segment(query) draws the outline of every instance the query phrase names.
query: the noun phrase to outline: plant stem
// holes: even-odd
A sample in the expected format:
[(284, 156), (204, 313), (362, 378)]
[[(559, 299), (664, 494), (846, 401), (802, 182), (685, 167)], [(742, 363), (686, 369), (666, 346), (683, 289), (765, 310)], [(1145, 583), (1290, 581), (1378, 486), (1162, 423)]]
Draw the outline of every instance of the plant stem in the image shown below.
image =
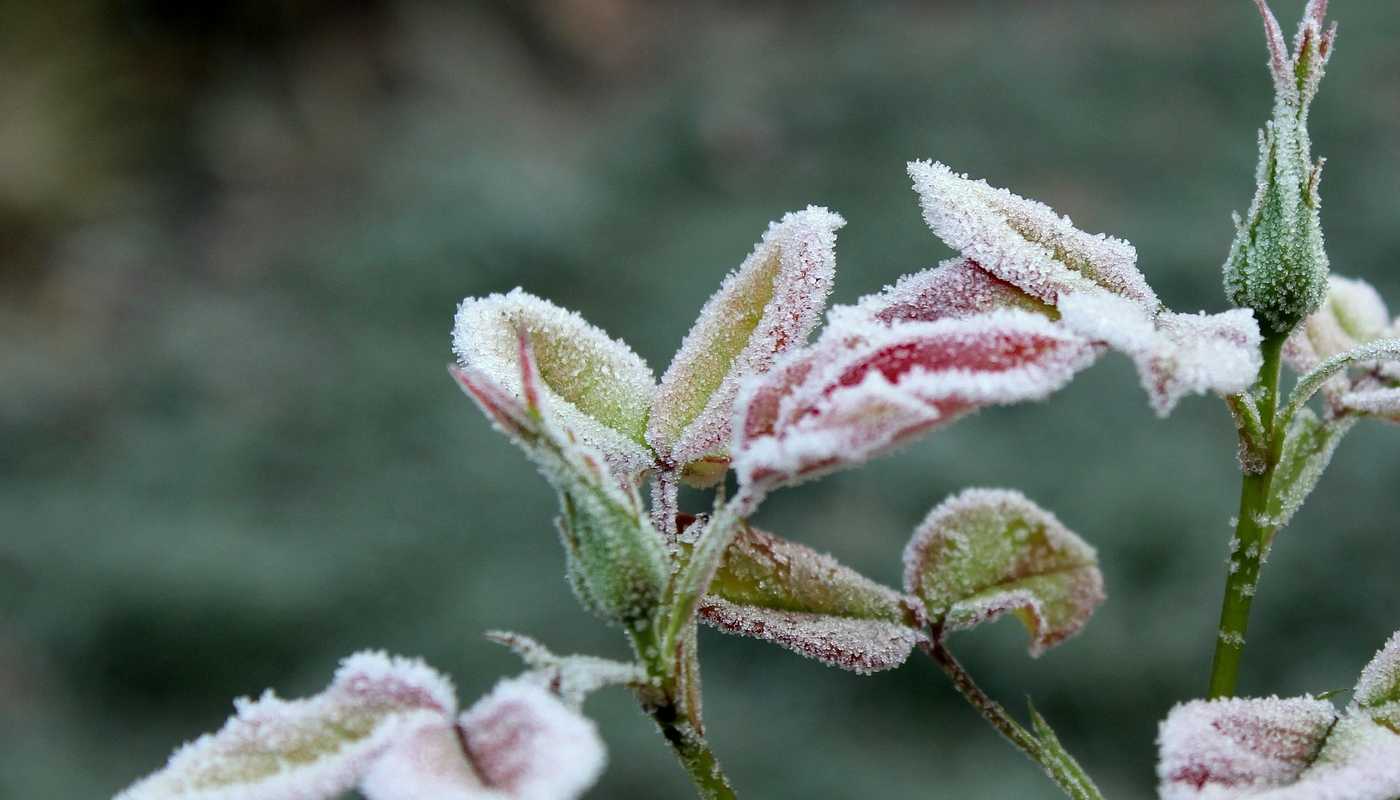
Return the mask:
[(1032, 760), (1039, 764), (1046, 773), (1073, 800), (1103, 800), (1103, 796), (1082, 767), (1062, 749), (1052, 750), (1008, 714), (1003, 707), (984, 692), (943, 643), (941, 632), (936, 630), (931, 639), (921, 643), (920, 647), (949, 677), (957, 690), (981, 716), (1008, 740)]
[(1280, 354), (1286, 336), (1274, 335), (1265, 339), (1262, 345), (1263, 362), (1253, 391), (1259, 405), (1262, 439), (1258, 444), (1264, 448), (1266, 455), (1262, 471), (1243, 475), (1238, 516), (1231, 551), (1209, 686), (1209, 698), (1229, 697), (1235, 694), (1250, 612), (1262, 561), (1266, 557), (1272, 527), (1265, 517), (1274, 471), (1277, 465), (1285, 431), (1276, 428), (1280, 372)]
[[(660, 636), (650, 629), (632, 634), (633, 645), (651, 680), (651, 685), (637, 691), (642, 707), (655, 723), (694, 785), (698, 796), (704, 800), (738, 800), (704, 734), (699, 718), (699, 694), (698, 677), (693, 669), (685, 669), (680, 666), (695, 655), (684, 651), (670, 654), (676, 663), (672, 662), (660, 645)], [(690, 636), (685, 638), (693, 648), (694, 638)]]

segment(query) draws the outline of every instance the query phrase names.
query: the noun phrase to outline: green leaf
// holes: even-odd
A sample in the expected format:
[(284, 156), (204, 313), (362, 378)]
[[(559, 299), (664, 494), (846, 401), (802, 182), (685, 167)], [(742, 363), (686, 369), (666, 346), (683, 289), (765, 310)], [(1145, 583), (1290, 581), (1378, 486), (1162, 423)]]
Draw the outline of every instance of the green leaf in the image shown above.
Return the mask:
[(1291, 420), (1271, 484), (1266, 510), (1268, 524), (1275, 532), (1285, 526), (1311, 493), (1329, 463), (1338, 444), (1355, 423), (1355, 417), (1344, 417), (1325, 421), (1321, 420), (1307, 407), (1301, 409)]
[(1029, 649), (1033, 657), (1078, 632), (1104, 597), (1102, 578), (1094, 549), (1045, 511), (1019, 493), (1007, 490), (969, 489), (949, 499), (933, 510), (919, 527), (904, 553), (906, 590), (922, 600), (930, 621), (948, 631), (971, 628), (1014, 612), (1031, 635)]
[[(704, 307), (659, 384), (645, 437), (663, 459), (680, 468), (704, 456), (720, 464), (727, 451), (736, 393), (743, 378), (767, 371), (782, 352), (804, 345), (811, 330), (819, 322), (834, 280), (836, 231), (846, 223), (840, 216), (820, 206), (789, 214), (773, 224), (738, 269), (728, 275)], [(713, 476), (704, 469), (684, 471), (683, 477), (702, 483)]]
[(525, 404), (541, 406), (587, 445), (600, 451), (621, 474), (633, 474), (651, 465), (652, 457), (644, 436), (655, 383), (650, 367), (621, 340), (614, 339), (576, 314), (516, 288), (511, 293), (464, 299), (456, 314), (452, 344), (462, 367), (474, 372), (500, 387), (506, 396), (522, 400), (527, 389), (522, 383), (520, 339), (526, 336), (534, 353), (539, 384), (534, 389), (539, 399)]
[(1354, 693), (1353, 700), (1357, 707), (1369, 715), (1376, 722), (1400, 734), (1400, 630), (1394, 634), (1363, 670)]
[(902, 664), (917, 640), (919, 623), (913, 601), (839, 563), (833, 557), (744, 524), (739, 530), (699, 607), (701, 620), (723, 631), (764, 639), (832, 666), (865, 674)]
[[(399, 741), (423, 731), (451, 731), (457, 703), (450, 682), (421, 662), (374, 653), (358, 653), (343, 662), (329, 688), (312, 698), (284, 701), (269, 691), (256, 701), (244, 699), (235, 702), (237, 713), (217, 733), (205, 735), (176, 751), (165, 768), (118, 794), (119, 800), (213, 800), (232, 797), (248, 798), (333, 797), (356, 786), (373, 765)], [(457, 756), (470, 779), (470, 771), (460, 752)]]

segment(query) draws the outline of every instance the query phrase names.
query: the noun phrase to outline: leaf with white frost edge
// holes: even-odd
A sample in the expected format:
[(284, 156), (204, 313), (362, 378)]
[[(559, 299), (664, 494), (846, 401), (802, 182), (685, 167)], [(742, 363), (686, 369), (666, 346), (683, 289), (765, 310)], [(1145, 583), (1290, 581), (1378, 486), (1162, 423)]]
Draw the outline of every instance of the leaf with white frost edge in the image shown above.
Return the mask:
[(1290, 366), (1302, 374), (1313, 369), (1326, 359), (1352, 349), (1361, 344), (1387, 336), (1391, 322), (1386, 305), (1377, 291), (1367, 281), (1334, 275), (1329, 275), (1327, 296), (1320, 308), (1308, 317), (1291, 335), (1284, 352)]
[(595, 783), (606, 763), (606, 752), (593, 722), (571, 710), (548, 691), (529, 680), (516, 679), (503, 681), (458, 718), (458, 728), (470, 763), (485, 784), (508, 800), (574, 800)]
[(700, 620), (722, 631), (754, 637), (777, 644), (827, 665), (863, 674), (894, 668), (904, 662), (918, 639), (915, 603), (891, 589), (869, 579), (827, 555), (744, 524), (735, 537), (699, 606)]
[(1347, 710), (1339, 716), (1331, 704), (1318, 698), (1197, 700), (1176, 706), (1161, 725), (1158, 738), (1160, 794), (1166, 800), (1391, 800), (1400, 795), (1400, 632), (1393, 635), (1363, 670)]
[(1064, 295), (1058, 304), (1063, 325), (1092, 340), (1103, 342), (1132, 358), (1152, 406), (1159, 416), (1166, 416), (1184, 395), (1212, 392), (1226, 396), (1243, 392), (1252, 384), (1262, 363), (1261, 335), (1249, 309), (1237, 309), (1213, 315), (1164, 312), (1154, 315), (1146, 313), (1139, 305), (1101, 290)]
[(1009, 404), (1042, 399), (1061, 387), (1098, 356), (1097, 346), (1038, 315), (1018, 310), (1000, 310), (967, 317), (889, 325), (852, 314), (835, 314), (816, 344), (789, 354), (768, 373), (746, 381), (736, 408), (735, 468), (741, 482), (769, 487), (804, 480), (862, 462), (906, 442), (922, 432), (984, 406)]
[(902, 322), (930, 322), (947, 318), (958, 318), (1001, 309), (1018, 309), (1043, 315), (1056, 320), (1059, 315), (1054, 307), (989, 272), (969, 258), (953, 258), (940, 263), (937, 267), (902, 276), (897, 282), (878, 293), (862, 297), (853, 306), (836, 306), (831, 312), (833, 316), (854, 315), (892, 325)]
[(716, 293), (707, 302), (659, 384), (651, 410), (646, 437), (661, 459), (680, 467), (701, 458), (726, 456), (735, 397), (742, 378), (767, 371), (782, 352), (802, 346), (822, 315), (834, 279), (836, 231), (845, 224), (844, 219), (822, 207), (809, 206), (805, 211), (790, 213), (772, 225), (737, 270), (727, 275)]
[(646, 420), (656, 385), (650, 368), (623, 341), (614, 339), (576, 314), (517, 288), (508, 293), (464, 300), (456, 313), (452, 343), (461, 365), (486, 377), (510, 396), (521, 399), (523, 391), (518, 343), (521, 332), (528, 336), (534, 351), (540, 378), (541, 405), (587, 445), (600, 451), (618, 474), (628, 478), (652, 464), (652, 457), (645, 442)]
[(157, 800), (165, 797), (186, 800), (272, 800), (332, 797), (357, 785), (368, 768), (397, 742), (450, 726), (457, 705), (450, 681), (419, 661), (387, 656), (381, 653), (359, 653), (343, 660), (330, 687), (319, 695), (303, 700), (281, 700), (269, 691), (256, 701), (241, 699), (235, 702), (237, 712), (218, 733), (205, 735), (176, 751), (165, 768), (118, 794), (118, 800)]
[(925, 518), (904, 551), (904, 588), (923, 602), (930, 621), (949, 632), (971, 628), (1013, 612), (1030, 633), (1029, 651), (1034, 657), (1078, 632), (1105, 597), (1095, 550), (1058, 520), (1016, 491), (971, 488), (944, 501)]
[(1202, 800), (1252, 796), (1264, 790), (1293, 784), (1313, 762), (1337, 717), (1335, 708), (1327, 701), (1310, 698), (1237, 699), (1197, 700), (1175, 706), (1161, 725), (1158, 736), (1159, 758), (1158, 766), (1159, 792), (1163, 800)]
[(908, 163), (908, 171), (920, 200), (925, 220), (934, 233), (949, 246), (989, 272), (1052, 305), (1064, 294), (1101, 288), (1131, 300), (1153, 314), (1161, 303), (1136, 267), (1136, 251), (1128, 242), (1099, 234), (1089, 234), (1075, 228), (1070, 218), (1058, 215), (1046, 205), (972, 179), (938, 162), (918, 161)]

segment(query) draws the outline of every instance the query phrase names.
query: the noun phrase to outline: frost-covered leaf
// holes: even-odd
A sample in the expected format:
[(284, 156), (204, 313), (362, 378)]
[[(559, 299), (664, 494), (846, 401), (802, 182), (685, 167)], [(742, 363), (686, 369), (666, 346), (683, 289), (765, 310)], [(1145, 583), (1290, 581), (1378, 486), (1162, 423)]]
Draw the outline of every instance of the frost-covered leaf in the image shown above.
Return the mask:
[(1308, 128), (1308, 111), (1332, 48), (1335, 29), (1322, 31), (1326, 2), (1311, 2), (1301, 21), (1292, 55), (1287, 52), (1279, 25), (1264, 0), (1255, 0), (1265, 22), (1270, 69), (1275, 85), (1274, 115), (1259, 136), (1260, 153), (1256, 175), (1256, 191), (1246, 217), (1235, 217), (1237, 231), (1223, 270), (1226, 294), (1237, 307), (1251, 308), (1267, 333), (1287, 334), (1305, 317), (1317, 310), (1327, 291), (1328, 260), (1323, 246), (1319, 189), (1322, 161), (1313, 162)]
[(646, 435), (661, 459), (679, 467), (706, 456), (724, 456), (729, 442), (734, 400), (740, 383), (747, 376), (766, 372), (782, 352), (802, 346), (824, 310), (834, 276), (836, 231), (845, 224), (844, 219), (822, 207), (809, 207), (803, 212), (789, 213), (771, 227), (738, 269), (726, 276), (719, 290), (704, 306), (656, 391)]
[(1329, 463), (1338, 444), (1355, 422), (1355, 418), (1320, 420), (1310, 409), (1302, 408), (1291, 420), (1270, 487), (1270, 493), (1266, 509), (1269, 527), (1279, 529), (1286, 526), (1314, 488)]
[(1262, 363), (1260, 331), (1249, 309), (1237, 309), (1218, 314), (1147, 313), (1138, 303), (1098, 290), (1062, 296), (1059, 305), (1063, 325), (1090, 339), (1105, 343), (1132, 358), (1155, 411), (1163, 417), (1187, 394), (1213, 392), (1227, 396), (1244, 391), (1254, 380)]
[(1284, 353), (1290, 365), (1299, 373), (1307, 373), (1326, 359), (1388, 334), (1391, 321), (1385, 304), (1377, 291), (1367, 281), (1329, 275), (1327, 296), (1320, 308), (1308, 317), (1290, 337)]
[(369, 800), (420, 800), (427, 797), (436, 800), (508, 800), (508, 796), (487, 787), (473, 770), (466, 758), (459, 739), (458, 729), (450, 720), (423, 726), (400, 735), (389, 746), (369, 767), (359, 786), (360, 792)]
[[(1385, 338), (1370, 341), (1324, 360), (1300, 377), (1282, 412), (1284, 420), (1296, 413), (1321, 389), (1328, 395), (1334, 410), (1345, 410), (1339, 399), (1352, 390), (1368, 391), (1388, 387), (1388, 383), (1394, 380), (1387, 375), (1386, 367), (1400, 364), (1400, 338)], [(1361, 370), (1364, 374), (1354, 377), (1348, 371)], [(1376, 399), (1363, 396), (1362, 403)]]
[(566, 705), (577, 710), (586, 696), (596, 690), (615, 685), (635, 686), (645, 683), (648, 679), (644, 669), (637, 664), (584, 655), (558, 656), (533, 638), (520, 634), (502, 631), (490, 631), (485, 635), (488, 639), (506, 646), (518, 654), (531, 670), (521, 678), (533, 681), (559, 696)]
[(1293, 784), (1316, 759), (1337, 716), (1332, 703), (1311, 698), (1228, 699), (1198, 700), (1176, 705), (1162, 724), (1158, 734), (1159, 758), (1158, 766), (1159, 792), (1163, 800), (1251, 797), (1264, 790)]
[(838, 306), (831, 311), (836, 317), (849, 314), (890, 324), (902, 322), (930, 322), (946, 318), (964, 317), (986, 312), (1009, 308), (1038, 313), (1053, 319), (1059, 316), (1054, 307), (989, 272), (970, 259), (954, 258), (940, 263), (937, 267), (903, 276), (893, 285), (878, 293), (863, 297), (854, 306)]
[(900, 594), (843, 565), (829, 555), (744, 525), (734, 538), (699, 607), (700, 618), (716, 628), (773, 642), (833, 666), (866, 674), (901, 665), (916, 642), (918, 623), (911, 620), (915, 610)]
[(917, 641), (918, 633), (904, 624), (738, 605), (711, 596), (704, 599), (700, 607), (701, 619), (710, 625), (730, 633), (758, 638), (781, 646), (830, 666), (861, 674), (868, 674), (893, 668), (903, 663)]
[(930, 620), (948, 632), (970, 628), (1013, 611), (1031, 634), (1029, 650), (1035, 656), (1078, 632), (1105, 596), (1095, 550), (1053, 516), (1019, 493), (1007, 490), (969, 489), (942, 502), (920, 524), (904, 552), (905, 590), (921, 599)]
[(934, 233), (949, 246), (994, 275), (1053, 306), (1063, 294), (1102, 288), (1140, 304), (1146, 311), (1155, 312), (1161, 303), (1136, 267), (1136, 252), (1130, 243), (1110, 237), (1085, 233), (1043, 204), (956, 173), (941, 163), (915, 160), (907, 167), (921, 202), (925, 220)]
[(835, 315), (821, 338), (812, 346), (790, 354), (766, 374), (746, 382), (737, 407), (735, 468), (742, 483), (772, 485), (799, 480), (862, 462), (921, 433), (983, 406), (1038, 400), (1057, 390), (1098, 355), (1096, 346), (1039, 315), (1017, 310), (1002, 310), (961, 318), (890, 325), (849, 315)]
[(540, 405), (590, 447), (599, 450), (620, 474), (631, 475), (650, 465), (652, 458), (644, 439), (647, 416), (656, 384), (650, 369), (626, 344), (611, 337), (576, 314), (518, 289), (509, 292), (464, 300), (457, 311), (452, 342), (461, 366), (493, 383), (507, 396), (523, 400), (519, 342), (522, 333), (528, 336), (538, 364)]
[(154, 800), (173, 797), (182, 800), (297, 800), (331, 798), (356, 786), (373, 763), (398, 742), (435, 735), (430, 732), (450, 726), (457, 705), (451, 682), (419, 661), (389, 657), (381, 653), (359, 653), (344, 660), (329, 688), (312, 698), (284, 701), (269, 691), (257, 700), (241, 699), (235, 702), (236, 714), (217, 733), (205, 735), (176, 751), (165, 768), (119, 794), (117, 800)]
[(466, 393), (528, 453), (560, 495), (561, 511), (558, 526), (568, 562), (568, 577), (581, 602), (603, 618), (626, 623), (647, 619), (660, 601), (667, 578), (666, 551), (660, 535), (647, 520), (635, 483), (627, 474), (619, 476), (603, 454), (579, 439), (565, 424), (570, 417), (557, 414), (559, 406), (548, 403), (531, 336), (524, 329), (516, 332), (515, 386), (519, 387), (518, 396), (475, 367), (457, 367), (450, 370)]
[(1158, 737), (1160, 793), (1165, 800), (1393, 800), (1400, 795), (1400, 636), (1397, 632), (1363, 670), (1349, 707), (1340, 716), (1329, 702), (1313, 697), (1292, 698), (1199, 700), (1176, 706), (1162, 724)]
[(1396, 632), (1363, 670), (1354, 691), (1353, 702), (1359, 710), (1400, 735), (1400, 632)]
[(596, 781), (606, 763), (606, 751), (593, 723), (569, 708), (549, 692), (529, 680), (505, 680), (458, 718), (458, 729), (470, 763), (483, 782), (502, 797), (511, 800), (571, 800), (582, 795)]

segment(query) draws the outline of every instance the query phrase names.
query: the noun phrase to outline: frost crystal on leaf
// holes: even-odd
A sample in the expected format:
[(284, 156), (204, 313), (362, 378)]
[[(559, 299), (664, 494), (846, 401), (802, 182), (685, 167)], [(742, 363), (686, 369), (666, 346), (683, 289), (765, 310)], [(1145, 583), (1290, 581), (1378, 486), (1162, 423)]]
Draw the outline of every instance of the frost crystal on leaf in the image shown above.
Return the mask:
[(652, 459), (644, 440), (646, 421), (656, 383), (650, 369), (626, 344), (611, 337), (576, 314), (516, 288), (509, 293), (465, 299), (457, 310), (452, 342), (461, 366), (490, 380), (508, 396), (523, 400), (519, 343), (520, 335), (527, 335), (535, 354), (539, 377), (540, 405), (588, 445), (601, 451), (619, 474), (631, 475), (650, 465)]
[(1031, 634), (1030, 653), (1035, 656), (1078, 632), (1105, 596), (1095, 550), (1051, 515), (1020, 494), (1009, 490), (969, 489), (941, 503), (921, 523), (904, 551), (905, 589), (922, 600), (931, 621), (949, 631), (968, 629), (1013, 611)]
[(457, 704), (450, 682), (421, 662), (374, 653), (359, 653), (344, 660), (328, 690), (304, 700), (282, 700), (269, 691), (257, 700), (241, 699), (235, 702), (236, 714), (217, 733), (207, 734), (177, 750), (165, 768), (119, 794), (117, 800), (153, 800), (176, 797), (185, 800), (297, 800), (333, 797), (356, 786), (369, 767), (396, 743), (450, 725)]
[(1149, 312), (1155, 312), (1161, 303), (1136, 267), (1136, 252), (1130, 243), (1110, 237), (1085, 233), (1043, 204), (956, 173), (941, 163), (915, 160), (907, 167), (921, 202), (925, 220), (934, 233), (949, 246), (997, 277), (1053, 305), (1065, 294), (1101, 288), (1132, 300)]
[(1261, 790), (1292, 784), (1315, 759), (1337, 714), (1331, 703), (1310, 698), (1270, 699), (1241, 699), (1197, 700), (1175, 706), (1162, 724), (1158, 735), (1160, 793), (1163, 800), (1185, 800), (1252, 796)]
[(606, 762), (606, 753), (593, 723), (565, 706), (552, 694), (530, 681), (517, 679), (500, 682), (493, 691), (462, 714), (457, 723), (469, 761), (485, 784), (509, 800), (571, 800), (580, 796), (595, 782)]
[(1387, 335), (1391, 322), (1386, 305), (1376, 290), (1367, 281), (1331, 275), (1328, 281), (1328, 292), (1324, 303), (1290, 337), (1285, 354), (1291, 366), (1300, 373), (1309, 372), (1326, 359)]
[(735, 466), (742, 482), (772, 485), (799, 480), (860, 463), (927, 430), (980, 407), (1042, 399), (1065, 384), (1098, 355), (1096, 346), (1041, 316), (1018, 310), (1002, 310), (961, 318), (887, 325), (845, 313), (833, 314), (831, 323), (813, 346), (790, 354), (767, 374), (747, 381), (737, 404)]
[(867, 578), (825, 554), (744, 525), (736, 535), (699, 608), (701, 620), (721, 630), (768, 640), (830, 665), (863, 673), (896, 667), (905, 660), (918, 634), (904, 623), (913, 605), (898, 593)]
[(821, 207), (810, 207), (802, 212), (790, 213), (772, 225), (740, 267), (725, 278), (719, 290), (708, 300), (660, 383), (651, 410), (647, 439), (662, 459), (679, 467), (704, 456), (724, 456), (729, 441), (734, 401), (743, 378), (767, 371), (782, 352), (802, 346), (823, 312), (834, 279), (836, 231), (846, 223), (840, 216)]
[(1226, 396), (1242, 392), (1253, 382), (1262, 362), (1259, 329), (1249, 309), (1237, 309), (1214, 315), (1163, 312), (1154, 315), (1128, 300), (1100, 290), (1072, 294), (1062, 298), (1059, 305), (1063, 325), (1093, 340), (1103, 342), (1132, 358), (1155, 411), (1162, 417), (1169, 413), (1182, 396), (1193, 393), (1215, 392)]

